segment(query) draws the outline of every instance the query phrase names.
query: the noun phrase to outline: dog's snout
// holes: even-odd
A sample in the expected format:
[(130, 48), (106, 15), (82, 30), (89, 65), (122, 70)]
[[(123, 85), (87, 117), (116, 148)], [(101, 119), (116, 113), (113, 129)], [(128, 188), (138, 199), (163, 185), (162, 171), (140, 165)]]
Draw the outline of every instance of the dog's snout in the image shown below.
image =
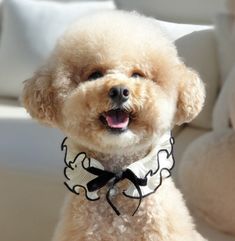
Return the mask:
[(120, 104), (128, 100), (129, 96), (129, 92), (128, 88), (127, 88), (123, 86), (116, 86), (112, 87), (109, 91), (109, 96), (112, 100), (113, 101), (119, 104)]

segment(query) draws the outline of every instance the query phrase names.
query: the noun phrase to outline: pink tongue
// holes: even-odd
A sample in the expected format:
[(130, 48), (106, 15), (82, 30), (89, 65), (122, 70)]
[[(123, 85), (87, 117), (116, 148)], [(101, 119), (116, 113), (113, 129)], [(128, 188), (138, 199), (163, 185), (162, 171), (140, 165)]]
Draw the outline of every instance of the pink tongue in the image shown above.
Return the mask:
[(106, 120), (109, 127), (114, 128), (118, 128), (125, 129), (128, 125), (129, 121), (129, 117), (128, 114), (122, 111), (113, 111), (108, 114), (106, 114)]

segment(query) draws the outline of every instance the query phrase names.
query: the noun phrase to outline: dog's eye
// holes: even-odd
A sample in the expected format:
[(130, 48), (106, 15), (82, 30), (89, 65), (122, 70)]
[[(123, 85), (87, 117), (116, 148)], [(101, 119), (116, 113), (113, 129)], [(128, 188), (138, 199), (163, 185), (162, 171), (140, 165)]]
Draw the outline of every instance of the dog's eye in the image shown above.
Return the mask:
[(92, 72), (88, 77), (88, 80), (95, 80), (99, 78), (103, 77), (103, 73), (100, 71), (96, 71)]
[(141, 73), (137, 72), (133, 72), (131, 76), (131, 77), (136, 78), (144, 77), (145, 76)]

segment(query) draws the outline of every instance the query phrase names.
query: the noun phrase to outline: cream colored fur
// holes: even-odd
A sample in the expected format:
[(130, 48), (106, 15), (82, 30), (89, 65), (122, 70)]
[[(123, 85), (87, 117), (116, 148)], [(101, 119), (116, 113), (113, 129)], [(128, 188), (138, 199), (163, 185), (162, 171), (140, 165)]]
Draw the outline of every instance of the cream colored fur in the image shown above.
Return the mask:
[[(175, 125), (191, 121), (200, 111), (203, 105), (205, 97), (204, 86), (197, 73), (186, 67), (179, 58), (174, 45), (168, 40), (154, 20), (137, 14), (119, 11), (108, 11), (99, 13), (85, 17), (73, 25), (61, 38), (48, 62), (31, 79), (26, 81), (23, 96), (24, 105), (32, 116), (41, 122), (61, 129), (69, 138), (70, 144), (69, 149), (75, 153), (82, 149), (90, 156), (100, 161), (106, 170), (120, 170), (125, 166), (145, 156), (149, 151), (152, 145), (157, 142), (164, 133)], [(100, 190), (101, 200), (93, 202), (86, 200), (83, 193), (78, 196), (70, 194), (65, 204), (58, 227), (55, 234), (54, 241), (122, 240), (124, 241), (199, 241), (204, 240), (196, 231), (191, 217), (180, 193), (175, 187), (171, 179), (167, 179), (155, 194), (149, 196), (144, 199), (139, 210), (134, 217), (130, 216), (130, 212), (137, 204), (132, 200), (117, 194), (117, 200), (124, 215), (118, 217), (106, 202), (105, 197), (105, 187)], [(128, 114), (131, 120), (125, 133), (114, 134), (99, 120), (102, 115), (115, 107), (108, 94), (111, 88), (118, 85), (125, 86), (129, 91), (128, 101), (122, 106)], [(89, 79), (91, 75), (98, 71), (102, 75), (96, 79)], [(126, 187), (124, 181), (120, 188)]]

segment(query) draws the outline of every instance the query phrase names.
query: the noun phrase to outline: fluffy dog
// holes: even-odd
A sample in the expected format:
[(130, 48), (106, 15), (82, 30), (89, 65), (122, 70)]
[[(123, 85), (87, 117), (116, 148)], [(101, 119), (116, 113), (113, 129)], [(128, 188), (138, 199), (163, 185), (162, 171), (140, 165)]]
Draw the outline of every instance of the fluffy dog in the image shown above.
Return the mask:
[[(83, 18), (76, 23), (62, 36), (47, 63), (30, 79), (26, 81), (23, 93), (23, 101), (26, 108), (32, 116), (41, 122), (60, 129), (69, 137), (66, 141), (69, 154), (73, 157), (80, 152), (99, 161), (105, 171), (111, 173), (117, 173), (138, 160), (145, 158), (160, 141), (166, 132), (172, 129), (174, 125), (191, 121), (200, 111), (203, 105), (205, 96), (204, 86), (197, 73), (185, 66), (179, 58), (175, 47), (164, 35), (155, 20), (137, 14), (118, 11), (97, 13)], [(110, 182), (98, 190), (99, 200), (91, 202), (86, 199), (89, 192), (80, 190), (80, 196), (70, 194), (65, 203), (61, 219), (54, 237), (54, 241), (86, 241), (90, 240), (137, 241), (200, 241), (205, 240), (194, 230), (194, 225), (180, 193), (175, 187), (170, 177), (163, 180), (157, 191), (143, 198), (140, 206), (135, 215), (131, 216), (140, 198), (140, 188), (134, 199), (126, 197), (120, 193), (111, 195), (115, 199), (116, 213), (106, 200)], [(119, 178), (115, 175), (116, 184), (122, 192), (128, 185), (123, 174)], [(116, 215), (117, 209), (121, 211), (121, 216)], [(74, 169), (71, 161), (67, 164)]]

